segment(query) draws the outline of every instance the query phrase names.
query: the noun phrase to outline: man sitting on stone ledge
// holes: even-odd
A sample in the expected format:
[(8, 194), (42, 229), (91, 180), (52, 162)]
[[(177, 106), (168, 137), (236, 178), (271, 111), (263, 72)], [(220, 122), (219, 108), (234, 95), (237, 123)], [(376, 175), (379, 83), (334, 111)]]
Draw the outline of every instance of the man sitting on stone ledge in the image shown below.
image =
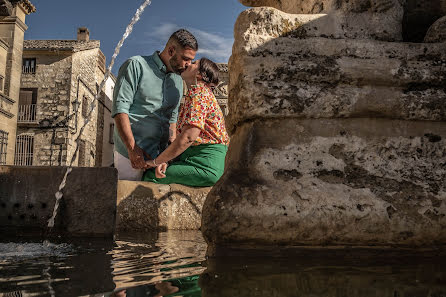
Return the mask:
[(180, 73), (184, 71), (194, 58), (198, 47), (195, 37), (188, 31), (181, 29), (172, 34), (162, 52), (156, 52), (150, 56), (136, 56), (129, 59), (122, 65), (119, 71), (114, 92), (112, 116), (115, 120), (114, 139), (114, 163), (118, 171), (118, 178), (128, 180), (141, 180), (143, 169), (148, 168), (145, 161), (157, 157), (167, 146), (169, 140), (174, 141), (178, 109), (183, 93), (183, 82)]
[[(155, 159), (146, 163), (157, 170), (147, 170), (142, 180), (165, 184), (175, 183), (190, 186), (213, 186), (223, 174), (225, 159), (229, 138), (225, 125), (223, 114), (210, 87), (218, 85), (219, 79), (219, 71), (217, 65), (208, 59), (203, 58), (189, 66), (181, 75), (189, 88), (180, 112), (178, 122), (178, 135), (173, 143)], [(179, 160), (175, 161), (167, 167), (167, 162), (179, 156)]]

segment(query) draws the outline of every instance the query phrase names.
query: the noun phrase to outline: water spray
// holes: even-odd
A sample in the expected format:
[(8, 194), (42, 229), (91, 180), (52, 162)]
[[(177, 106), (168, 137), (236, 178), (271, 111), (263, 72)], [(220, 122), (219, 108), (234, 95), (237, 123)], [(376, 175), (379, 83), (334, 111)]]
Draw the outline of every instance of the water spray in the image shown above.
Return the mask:
[(72, 156), (70, 161), (69, 166), (66, 171), (58, 190), (55, 194), (56, 201), (54, 207), (53, 213), (51, 217), (48, 221), (48, 228), (54, 227), (55, 220), (59, 206), (61, 200), (63, 196), (62, 190), (64, 189), (68, 175), (72, 172), (72, 165), (77, 156), (78, 151), (79, 147), (80, 138), (85, 128), (89, 122), (94, 111), (96, 106), (96, 101), (98, 100), (100, 92), (108, 79), (116, 58), (119, 53), (122, 46), (125, 40), (131, 33), (135, 24), (139, 21), (140, 17), (144, 10), (151, 2), (151, 0), (145, 0), (143, 4), (138, 8), (135, 14), (126, 28), (125, 32), (115, 48), (114, 53), (104, 75), (104, 77), (98, 89), (98, 91), (91, 103), (89, 107), (89, 111), (75, 141), (76, 145), (75, 150)]

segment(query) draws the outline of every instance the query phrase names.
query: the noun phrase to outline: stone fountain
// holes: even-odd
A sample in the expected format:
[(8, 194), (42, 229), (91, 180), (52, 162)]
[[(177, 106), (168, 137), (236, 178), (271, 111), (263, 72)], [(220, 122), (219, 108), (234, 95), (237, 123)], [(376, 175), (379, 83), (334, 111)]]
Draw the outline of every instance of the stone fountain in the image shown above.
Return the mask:
[(242, 4), (256, 7), (246, 10), (239, 16), (234, 28), (235, 40), (229, 66), (229, 117), (227, 123), (232, 136), (224, 175), (210, 193), (203, 208), (202, 229), (209, 246), (208, 255), (226, 254), (228, 250), (258, 248), (312, 246), (367, 246), (432, 247), (446, 243), (446, 17), (446, 1), (392, 0), (241, 0)]

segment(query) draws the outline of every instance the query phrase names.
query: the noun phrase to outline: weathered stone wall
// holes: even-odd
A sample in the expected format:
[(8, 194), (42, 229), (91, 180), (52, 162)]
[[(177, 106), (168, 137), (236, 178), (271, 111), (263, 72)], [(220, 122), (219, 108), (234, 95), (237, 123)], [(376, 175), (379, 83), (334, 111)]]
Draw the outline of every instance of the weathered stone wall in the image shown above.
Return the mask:
[(36, 73), (26, 73), (22, 75), (21, 89), (37, 89), (36, 125), (19, 125), (19, 134), (26, 133), (34, 134), (34, 156), (33, 165), (39, 166), (66, 165), (66, 140), (74, 130), (74, 125), (70, 127), (67, 126), (70, 112), (71, 101), (69, 95), (71, 84), (71, 74), (72, 60), (70, 52), (60, 52), (56, 53), (48, 52), (29, 51), (25, 50), (23, 58), (36, 58)]
[(106, 167), (110, 166), (114, 163), (113, 156), (114, 145), (113, 140), (113, 135), (114, 121), (111, 115), (111, 100), (106, 97), (104, 107), (104, 121), (103, 125), (104, 127), (103, 131), (102, 154), (102, 166)]
[[(85, 120), (83, 111), (88, 110), (90, 104), (96, 95), (97, 85), (103, 77), (103, 73), (97, 71), (97, 59), (99, 48), (77, 50), (75, 41), (70, 41), (74, 49), (57, 51), (47, 50), (34, 50), (37, 46), (34, 41), (29, 41), (23, 58), (36, 58), (37, 67), (35, 73), (23, 74), (21, 89), (37, 89), (37, 116), (34, 124), (19, 125), (19, 133), (26, 133), (34, 135), (34, 156), (33, 165), (40, 166), (63, 166), (68, 164), (75, 149), (75, 141)], [(102, 141), (102, 133), (96, 129), (98, 118), (98, 109), (97, 105), (91, 120), (82, 134), (81, 139), (85, 141), (82, 153), (83, 163), (79, 165), (77, 158), (73, 165), (90, 167), (95, 165), (97, 132), (99, 132)], [(103, 130), (103, 117), (99, 126)], [(86, 102), (83, 97), (87, 98)]]
[(37, 112), (37, 123), (45, 120), (51, 123), (57, 122), (64, 119), (68, 116), (69, 112), (68, 108), (70, 104), (69, 94), (71, 78), (71, 68), (72, 60), (70, 52), (61, 52), (55, 53), (47, 52), (43, 53), (36, 51), (32, 51), (25, 50), (22, 58), (36, 58), (36, 73), (25, 73), (22, 75), (21, 88), (37, 88), (37, 101), (38, 105)]
[[(266, 6), (273, 7), (287, 13), (293, 14), (297, 16), (310, 15), (327, 18), (329, 22), (338, 27), (338, 31), (344, 36), (348, 38), (365, 38), (394, 41), (395, 40), (402, 40), (402, 31), (403, 5), (397, 0), (355, 0), (349, 1), (327, 0), (304, 0), (300, 1), (292, 0), (263, 0), (259, 1), (241, 0), (242, 3), (249, 6)], [(289, 23), (292, 27), (294, 22)]]
[[(231, 115), (228, 120), (231, 131), (241, 121), (257, 117), (270, 118), (287, 116), (298, 117), (354, 117), (367, 116), (425, 120), (446, 120), (446, 110), (444, 106), (445, 90), (440, 87), (446, 83), (446, 56), (443, 43), (425, 44), (393, 43), (370, 40), (338, 39), (339, 35), (334, 38), (326, 38), (336, 29), (326, 17), (286, 14), (270, 8), (257, 8), (242, 12), (236, 24), (236, 43), (231, 60), (231, 80), (239, 83), (230, 85), (230, 97), (229, 104)], [(290, 28), (284, 25), (296, 19), (296, 28)], [(243, 73), (233, 69), (244, 69)], [(266, 18), (269, 22), (261, 22)]]
[(338, 0), (240, 0), (241, 3), (248, 6), (257, 7), (264, 6), (273, 7), (287, 13), (298, 14), (322, 14), (327, 15), (336, 22), (342, 24), (342, 29), (347, 37), (352, 38), (370, 38), (379, 40), (396, 41), (401, 40), (413, 42), (421, 42), (430, 26), (438, 19), (446, 14), (446, 2), (442, 0), (352, 0), (350, 1)]
[(189, 230), (196, 230), (200, 229), (202, 207), (207, 195), (211, 189), (210, 187), (198, 188), (193, 188), (177, 184), (165, 185), (151, 183), (120, 180), (118, 184), (117, 209), (117, 216), (116, 229), (122, 231), (144, 231)]
[(95, 155), (95, 164), (93, 164), (97, 167), (101, 167), (103, 162), (103, 157), (104, 135), (105, 126), (104, 128), (105, 120), (105, 110), (104, 105), (105, 95), (103, 92), (102, 94), (98, 99), (97, 105), (96, 130), (97, 130), (95, 148), (96, 148)]
[[(224, 175), (211, 191), (203, 208), (202, 230), (209, 244), (209, 255), (218, 254), (219, 248), (312, 245), (392, 245), (429, 246), (446, 243), (446, 150), (446, 111), (445, 107), (446, 57), (443, 43), (402, 43), (381, 40), (402, 40), (396, 34), (391, 38), (376, 37), (376, 28), (346, 26), (345, 19), (352, 19), (363, 13), (380, 20), (384, 13), (370, 8), (367, 12), (357, 12), (343, 1), (341, 6), (326, 14), (288, 14), (273, 8), (263, 7), (249, 9), (240, 15), (235, 26), (235, 43), (230, 61), (229, 108), (228, 126), (232, 134)], [(287, 3), (304, 6), (312, 1), (269, 1), (283, 6)], [(383, 22), (383, 30), (394, 30), (389, 23)], [(397, 17), (401, 25), (403, 11), (402, 7)], [(387, 12), (399, 5), (396, 1)], [(361, 1), (349, 1), (350, 6)], [(324, 1), (325, 5), (336, 2)], [(266, 1), (255, 1), (259, 5)]]
[[(71, 98), (75, 99), (77, 97), (81, 104), (78, 113), (79, 129), (85, 123), (85, 118), (82, 114), (83, 103), (85, 105), (84, 96), (88, 99), (86, 104), (90, 105), (96, 94), (97, 90), (96, 85), (100, 83), (100, 78), (96, 76), (98, 75), (97, 68), (97, 59), (99, 52), (99, 48), (81, 51), (80, 51), (73, 54), (72, 80), (71, 83)], [(79, 166), (95, 166), (96, 144), (96, 135), (97, 131), (96, 126), (96, 121), (98, 114), (97, 101), (96, 103), (96, 107), (91, 116), (91, 120), (83, 131), (81, 139), (85, 141), (86, 145), (84, 154), (85, 154), (85, 164), (78, 164), (79, 153), (77, 157), (77, 161), (74, 162)], [(74, 152), (76, 146), (74, 141), (79, 133), (75, 133), (68, 141), (68, 160), (70, 160)], [(79, 85), (79, 90), (77, 93), (76, 85)], [(81, 77), (81, 81), (77, 79)], [(88, 105), (88, 112), (90, 109)]]
[(59, 206), (54, 228), (51, 233), (47, 232), (48, 219), (52, 216), (56, 198), (55, 194), (66, 171), (67, 167), (34, 167), (0, 166), (0, 205), (2, 210), (0, 214), (0, 229), (2, 234), (15, 235), (32, 235), (45, 234), (50, 235), (85, 236), (112, 237), (115, 229), (117, 181), (117, 171), (113, 168), (74, 168), (68, 176), (66, 185), (63, 191), (63, 198)]

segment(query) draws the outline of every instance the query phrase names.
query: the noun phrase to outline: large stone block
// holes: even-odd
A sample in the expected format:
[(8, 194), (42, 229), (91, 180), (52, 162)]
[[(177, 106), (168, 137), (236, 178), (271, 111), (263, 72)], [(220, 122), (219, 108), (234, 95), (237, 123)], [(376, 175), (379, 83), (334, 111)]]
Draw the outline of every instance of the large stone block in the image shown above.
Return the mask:
[(432, 43), (437, 42), (446, 42), (446, 16), (444, 16), (436, 21), (429, 29), (424, 39), (424, 42)]
[(220, 247), (246, 245), (256, 248), (274, 245), (289, 246), (302, 245), (392, 245), (432, 246), (446, 243), (446, 131), (444, 123), (363, 118), (359, 119), (298, 119), (260, 120), (240, 125), (233, 136), (227, 157), (226, 172), (210, 193), (203, 208), (202, 230), (209, 244), (209, 254), (215, 254)]
[[(203, 208), (202, 229), (209, 246), (208, 254), (216, 255), (225, 248), (232, 248), (293, 247), (301, 245), (432, 246), (446, 244), (446, 152), (445, 148), (446, 94), (446, 51), (443, 43), (402, 43), (402, 27), (406, 28), (405, 39), (414, 41), (420, 33), (428, 31), (423, 18), (418, 24), (412, 17), (418, 11), (442, 13), (446, 3), (442, 0), (429, 1), (424, 7), (419, 0), (353, 0), (347, 1), (315, 0), (247, 1), (241, 3), (256, 6), (270, 5), (276, 8), (260, 7), (249, 9), (240, 15), (235, 26), (235, 41), (230, 61), (229, 110), (228, 127), (233, 134), (227, 157), (226, 172), (210, 192)], [(435, 22), (432, 14), (425, 20)]]
[(174, 229), (181, 230), (200, 230), (202, 207), (205, 199), (211, 187), (199, 188), (193, 188), (176, 184), (166, 185), (156, 184), (148, 182), (142, 182), (119, 180), (118, 187), (117, 230), (124, 231), (170, 230)]
[(241, 3), (247, 6), (256, 7), (263, 6), (272, 7), (288, 13), (299, 14), (318, 14), (323, 13), (333, 15), (340, 19), (344, 19), (345, 23), (345, 31), (357, 30), (372, 33), (369, 38), (383, 40), (401, 40), (413, 42), (422, 42), (425, 35), (430, 26), (438, 19), (446, 14), (446, 1), (440, 0), (332, 0), (240, 0)]
[(59, 234), (71, 236), (87, 236), (110, 237), (114, 234), (115, 223), (117, 182), (117, 171), (113, 168), (74, 168), (68, 176), (61, 201), (53, 230), (47, 230), (48, 220), (52, 215), (55, 203), (55, 195), (66, 171), (66, 167), (30, 167), (0, 166), (0, 227), (3, 232), (15, 232), (22, 234), (46, 233), (51, 231), (50, 235)]
[(368, 12), (373, 13), (381, 13), (386, 12), (395, 7), (402, 7), (401, 1), (395, 0), (346, 0), (348, 1), (340, 0), (259, 0), (239, 0), (244, 5), (254, 7), (265, 6), (272, 7), (288, 13), (299, 14), (310, 14), (325, 13), (339, 10), (346, 13), (364, 13)]
[(337, 39), (343, 36), (340, 27), (330, 21), (328, 16), (308, 15), (288, 15), (270, 8), (257, 8), (243, 12), (237, 21), (235, 29), (235, 41), (229, 65), (230, 69), (229, 104), (230, 113), (227, 122), (230, 130), (242, 122), (260, 117), (265, 118), (290, 117), (321, 118), (342, 117), (385, 117), (398, 119), (445, 120), (446, 116), (444, 105), (446, 94), (444, 87), (446, 80), (446, 52), (443, 44), (425, 44), (386, 42), (362, 39)]
[(426, 33), (433, 23), (440, 18), (446, 15), (446, 0), (431, 0), (427, 1), (423, 0), (404, 0), (404, 7), (403, 30), (403, 40), (410, 42), (422, 42), (426, 35)]
[(327, 0), (284, 0), (269, 0), (259, 1), (241, 0), (242, 4), (255, 7), (265, 6), (277, 9), (289, 14), (300, 15), (307, 15), (324, 14), (337, 23), (342, 25), (342, 30), (344, 35), (350, 38), (366, 38), (382, 40), (402, 40), (402, 33), (403, 5), (397, 0), (355, 0), (349, 1)]

